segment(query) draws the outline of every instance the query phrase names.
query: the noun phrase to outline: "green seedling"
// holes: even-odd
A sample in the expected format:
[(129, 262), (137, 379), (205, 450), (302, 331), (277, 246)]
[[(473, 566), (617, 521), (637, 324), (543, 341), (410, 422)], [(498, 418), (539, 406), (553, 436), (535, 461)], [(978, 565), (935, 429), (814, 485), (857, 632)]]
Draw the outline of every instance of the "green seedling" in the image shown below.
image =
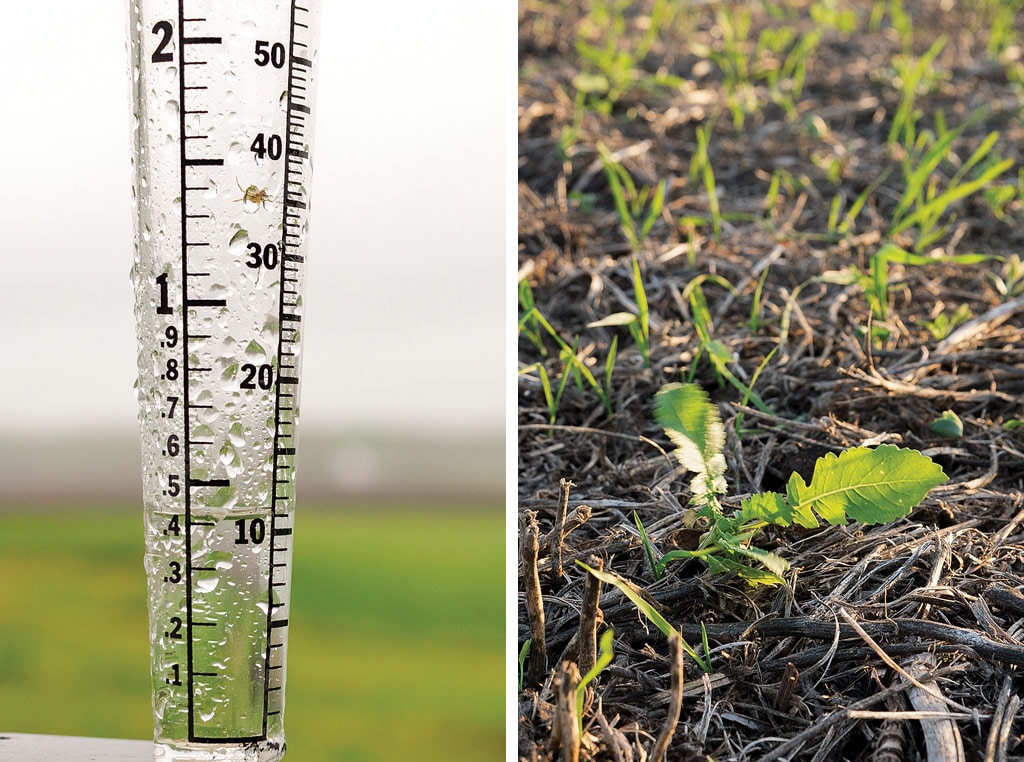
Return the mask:
[(945, 410), (942, 415), (931, 422), (930, 429), (935, 433), (944, 438), (957, 439), (962, 438), (963, 434), (963, 426), (962, 422), (955, 412), (951, 410)]
[(923, 133), (912, 155), (920, 157), (916, 166), (911, 166), (911, 158), (904, 162), (905, 189), (894, 211), (889, 234), (893, 238), (912, 228), (917, 230), (914, 251), (920, 252), (934, 245), (946, 232), (950, 223), (950, 208), (957, 202), (991, 185), (994, 180), (1013, 166), (1013, 159), (989, 161), (974, 179), (966, 180), (967, 174), (989, 156), (999, 136), (997, 132), (990, 133), (951, 178), (945, 190), (940, 190), (936, 171), (943, 162), (958, 163), (953, 153), (952, 144), (963, 132), (965, 126), (946, 132), (933, 141)]
[(904, 52), (909, 54), (911, 50), (913, 41), (913, 27), (911, 18), (904, 9), (902, 0), (890, 0), (887, 4), (883, 2), (875, 4), (872, 10), (870, 28), (874, 32), (878, 32), (886, 10), (888, 10), (892, 28), (897, 32)]
[(1015, 18), (1023, 5), (1019, 2), (1000, 2), (995, 5), (986, 48), (987, 55), (993, 60), (1000, 60), (1004, 52), (1010, 49), (1016, 42), (1017, 36), (1014, 26)]
[[(587, 324), (588, 328), (623, 326), (627, 327), (632, 337), (640, 350), (643, 361), (644, 367), (650, 367), (650, 330), (649, 307), (645, 291), (638, 259), (634, 254), (632, 261), (632, 277), (637, 308), (637, 314), (626, 312), (614, 313), (600, 320)], [(611, 370), (606, 367), (606, 378), (610, 380)], [(615, 363), (612, 359), (613, 351), (609, 351), (610, 362)]]
[(992, 185), (984, 190), (982, 194), (985, 201), (997, 219), (1004, 221), (1007, 217), (1007, 207), (1019, 200), (1019, 183), (1000, 183)]
[(868, 200), (886, 180), (892, 171), (887, 168), (881, 173), (877, 179), (863, 190), (856, 198), (844, 216), (842, 222), (838, 222), (833, 230), (830, 216), (830, 223), (829, 232), (835, 232), (846, 237), (851, 234), (856, 220), (862, 211)]
[(756, 334), (760, 327), (760, 315), (764, 289), (771, 266), (769, 265), (763, 269), (759, 277), (752, 295), (752, 301), (749, 316), (748, 326), (752, 334)]
[(696, 50), (698, 55), (705, 55), (721, 70), (726, 98), (726, 102), (731, 113), (733, 126), (738, 131), (742, 129), (747, 114), (756, 112), (758, 104), (752, 81), (746, 48), (747, 49), (752, 17), (750, 9), (745, 6), (720, 8), (716, 14), (716, 27), (721, 30), (721, 47), (710, 47)]
[(971, 319), (972, 315), (970, 308), (967, 304), (961, 304), (950, 314), (941, 311), (933, 320), (920, 321), (936, 341), (940, 341), (948, 337), (953, 330), (958, 326)]
[(921, 266), (939, 263), (973, 265), (987, 261), (991, 257), (980, 254), (969, 254), (945, 256), (941, 255), (932, 256), (909, 252), (891, 243), (887, 243), (871, 256), (870, 263), (870, 275), (864, 275), (853, 269), (857, 280), (863, 288), (874, 318), (883, 321), (888, 318), (889, 286), (889, 264), (898, 264), (909, 266)]
[(581, 679), (575, 691), (576, 713), (579, 733), (582, 733), (582, 725), (583, 709), (587, 687), (612, 661), (614, 657), (612, 646), (614, 634), (613, 629), (609, 628), (602, 633), (599, 644), (599, 653), (594, 665)]
[(792, 25), (770, 26), (762, 29), (755, 40), (751, 39), (752, 10), (746, 5), (721, 6), (716, 15), (716, 26), (721, 31), (720, 44), (708, 47), (696, 46), (694, 52), (710, 59), (720, 70), (728, 108), (730, 112), (734, 129), (738, 131), (743, 128), (746, 116), (757, 112), (764, 95), (784, 109), (791, 119), (798, 114), (796, 103), (801, 96), (806, 76), (807, 66), (823, 36), (819, 29), (800, 34)]
[(789, 118), (794, 118), (798, 112), (796, 103), (801, 97), (806, 78), (807, 64), (811, 59), (822, 38), (822, 31), (816, 30), (798, 35), (789, 26), (774, 30), (763, 30), (761, 37), (765, 38), (763, 47), (761, 38), (758, 45), (758, 54), (766, 57), (767, 66), (762, 67), (760, 76), (767, 84), (772, 100), (784, 109)]
[(1012, 254), (1009, 258), (1005, 259), (1000, 274), (990, 273), (989, 277), (1000, 296), (1005, 300), (1019, 295), (1024, 292), (1024, 264), (1018, 254)]
[(609, 398), (611, 397), (612, 383), (612, 378), (617, 358), (618, 346), (618, 336), (613, 336), (611, 340), (605, 364), (603, 381), (605, 393)]
[(817, 460), (810, 483), (794, 472), (788, 480), (786, 494), (771, 492), (755, 493), (742, 500), (740, 509), (727, 515), (717, 497), (726, 493), (725, 431), (717, 408), (698, 385), (671, 384), (662, 388), (655, 397), (655, 417), (677, 449), (673, 453), (684, 468), (693, 474), (690, 486), (691, 503), (710, 526), (696, 550), (674, 550), (659, 556), (646, 539), (648, 558), (657, 558), (651, 569), (656, 579), (661, 577), (670, 561), (700, 558), (712, 572), (733, 571), (751, 584), (781, 585), (790, 564), (778, 555), (751, 545), (751, 541), (767, 526), (817, 528), (821, 521), (835, 525), (846, 524), (851, 518), (866, 524), (881, 524), (906, 515), (934, 487), (947, 480), (940, 466), (919, 452), (890, 445), (851, 448), (836, 456), (832, 452)]
[(764, 221), (769, 224), (772, 223), (773, 219), (781, 194), (782, 173), (786, 170), (776, 169), (773, 173), (769, 182), (769, 186), (763, 203), (765, 211)]
[(613, 573), (595, 569), (590, 567), (582, 561), (577, 560), (576, 564), (604, 583), (613, 585), (629, 599), (645, 617), (667, 637), (676, 634), (679, 638), (685, 653), (691, 657), (705, 673), (711, 674), (713, 669), (706, 656), (708, 652), (706, 633), (702, 627), (703, 641), (705, 649), (705, 655), (701, 657), (685, 640), (682, 636), (644, 596), (640, 590), (632, 583)]
[(690, 172), (690, 178), (692, 182), (699, 174), (708, 199), (708, 208), (711, 215), (712, 228), (716, 239), (721, 236), (722, 226), (722, 216), (719, 204), (715, 175), (710, 160), (708, 151), (710, 127), (703, 125), (696, 127), (697, 151), (691, 161)]
[(518, 326), (519, 334), (534, 332), (536, 340), (535, 344), (546, 357), (547, 353), (543, 343), (542, 332), (552, 338), (558, 347), (562, 370), (557, 390), (552, 392), (549, 376), (541, 363), (535, 363), (519, 370), (519, 374), (522, 375), (537, 370), (548, 407), (550, 423), (554, 423), (563, 393), (568, 383), (573, 382), (582, 393), (589, 386), (598, 396), (608, 415), (612, 415), (611, 400), (605, 389), (580, 357), (578, 350), (578, 336), (571, 345), (563, 339), (538, 309), (532, 299), (532, 292), (524, 288), (520, 284), (520, 303), (524, 310), (519, 317)]
[(737, 377), (727, 366), (735, 360), (733, 354), (723, 342), (713, 338), (714, 328), (710, 311), (703, 289), (703, 283), (708, 282), (715, 283), (735, 295), (736, 291), (732, 284), (720, 276), (704, 274), (692, 279), (683, 291), (682, 296), (689, 302), (690, 314), (697, 340), (698, 346), (691, 362), (687, 380), (692, 381), (696, 374), (700, 359), (705, 356), (711, 365), (720, 386), (729, 383), (742, 394), (742, 404), (750, 403), (763, 412), (772, 412), (765, 402), (752, 388), (754, 382), (774, 352), (770, 353), (762, 362), (749, 385)]
[(915, 59), (909, 52), (909, 42), (905, 42), (905, 54), (893, 58), (893, 66), (895, 70), (894, 80), (900, 84), (900, 99), (889, 130), (887, 141), (890, 146), (900, 145), (907, 147), (914, 145), (917, 138), (916, 126), (921, 114), (915, 105), (917, 95), (933, 88), (944, 74), (934, 67), (935, 60), (945, 46), (947, 39), (941, 35), (923, 56)]
[(525, 665), (532, 647), (532, 639), (527, 639), (524, 643), (519, 653), (518, 660), (518, 691), (522, 694), (524, 682)]
[(581, 71), (574, 79), (574, 85), (583, 96), (587, 105), (602, 113), (609, 113), (620, 100), (632, 92), (646, 92), (676, 88), (685, 84), (684, 80), (663, 70), (652, 73), (643, 70), (642, 64), (664, 28), (671, 22), (677, 11), (677, 6), (670, 0), (655, 0), (650, 13), (646, 18), (643, 32), (635, 42), (629, 28), (625, 12), (633, 0), (595, 0), (580, 25), (574, 46), (581, 62)]
[(810, 5), (809, 12), (811, 18), (819, 28), (831, 28), (843, 34), (851, 34), (857, 29), (857, 16), (854, 10), (850, 7), (842, 8), (836, 0), (820, 0)]
[(609, 182), (609, 187), (620, 222), (620, 228), (628, 241), (634, 249), (639, 249), (641, 244), (661, 215), (664, 208), (666, 181), (662, 180), (653, 188), (645, 185), (638, 187), (626, 168), (612, 156), (605, 146), (598, 142), (597, 146), (604, 171)]
[(559, 388), (559, 392), (557, 398), (553, 393), (549, 376), (542, 363), (537, 362), (519, 369), (518, 375), (523, 376), (531, 373), (536, 372), (540, 383), (548, 412), (549, 419), (549, 423), (553, 424), (556, 418), (560, 402), (562, 387)]
[(542, 356), (547, 356), (547, 349), (544, 344), (541, 334), (541, 329), (533, 293), (528, 281), (524, 279), (518, 283), (518, 293), (520, 310), (519, 333), (530, 341)]

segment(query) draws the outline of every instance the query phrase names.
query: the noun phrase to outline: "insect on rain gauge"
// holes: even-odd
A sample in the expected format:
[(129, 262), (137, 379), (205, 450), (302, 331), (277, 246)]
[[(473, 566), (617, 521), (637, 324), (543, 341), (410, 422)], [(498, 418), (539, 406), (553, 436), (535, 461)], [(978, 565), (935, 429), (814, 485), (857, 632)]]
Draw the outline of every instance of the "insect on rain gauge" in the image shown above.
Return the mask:
[(319, 20), (319, 0), (221, 2), (214, 0), (129, 0), (130, 75), (133, 104), (133, 168), (136, 238), (133, 277), (138, 341), (138, 396), (142, 440), (146, 554), (156, 759), (278, 761), (284, 753), (283, 717), (293, 521), (295, 440), (304, 309), (303, 298)]

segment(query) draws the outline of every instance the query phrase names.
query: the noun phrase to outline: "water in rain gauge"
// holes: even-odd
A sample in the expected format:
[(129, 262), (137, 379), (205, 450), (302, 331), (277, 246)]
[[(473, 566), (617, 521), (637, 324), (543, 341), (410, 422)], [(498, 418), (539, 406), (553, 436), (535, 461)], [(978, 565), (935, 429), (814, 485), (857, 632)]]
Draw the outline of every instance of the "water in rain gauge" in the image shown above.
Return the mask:
[(133, 276), (138, 343), (138, 388), (143, 455), (146, 553), (156, 758), (162, 760), (279, 760), (284, 754), (283, 719), (294, 501), (294, 469), (303, 323), (303, 281), (307, 250), (319, 16), (319, 1), (129, 0), (130, 73), (132, 77), (136, 243)]

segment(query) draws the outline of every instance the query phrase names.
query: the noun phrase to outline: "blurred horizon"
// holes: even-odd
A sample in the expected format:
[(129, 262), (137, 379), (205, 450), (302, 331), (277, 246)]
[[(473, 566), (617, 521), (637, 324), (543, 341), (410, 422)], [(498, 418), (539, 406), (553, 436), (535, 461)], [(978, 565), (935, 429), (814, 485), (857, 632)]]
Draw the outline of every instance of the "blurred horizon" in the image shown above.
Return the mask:
[[(442, 0), (430, 6), (401, 0), (385, 8), (323, 2), (303, 356), (301, 440), (323, 438), (332, 453), (343, 440), (379, 438), (385, 454), (359, 456), (363, 463), (388, 462), (387, 449), (418, 455), (415, 447), (394, 444), (451, 438), (484, 441), (500, 439), (505, 423), (504, 278), (505, 256), (504, 93), (490, 84), (501, 79), (500, 10), (468, 0)], [(0, 424), (0, 444), (28, 469), (28, 455), (17, 452), (20, 440), (52, 440), (52, 454), (37, 456), (53, 473), (0, 473), (0, 499), (8, 498), (15, 482), (60, 480), (61, 462), (76, 463), (64, 441), (138, 440), (134, 394), (136, 351), (130, 269), (132, 262), (129, 86), (125, 3), (54, 2), (15, 5), (0, 26), (0, 63), (9, 72), (6, 95), (21, 117), (0, 122), (0, 140), (14, 147), (4, 166), (11, 181), (0, 186), (0, 206), (9, 216), (4, 299), (0, 300), (0, 338), (7, 350), (9, 372), (0, 374), (0, 397), (7, 403)]]
[[(299, 511), (331, 502), (343, 511), (346, 503), (360, 507), (371, 504), (435, 506), (440, 503), (458, 507), (501, 507), (505, 496), (504, 475), (505, 442), (502, 436), (451, 432), (431, 436), (409, 433), (399, 436), (386, 432), (348, 432), (342, 435), (323, 429), (299, 433), (295, 487)], [(138, 436), (90, 432), (57, 436), (24, 434), (20, 436), (0, 435), (0, 510), (33, 506), (96, 508), (121, 504), (142, 506), (141, 449)]]

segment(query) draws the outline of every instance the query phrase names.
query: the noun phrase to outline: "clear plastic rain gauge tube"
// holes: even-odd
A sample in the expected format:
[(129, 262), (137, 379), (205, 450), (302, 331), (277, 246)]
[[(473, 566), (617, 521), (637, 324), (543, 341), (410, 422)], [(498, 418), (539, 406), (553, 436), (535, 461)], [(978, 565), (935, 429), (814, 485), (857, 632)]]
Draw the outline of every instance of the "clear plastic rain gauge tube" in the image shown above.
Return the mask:
[(138, 396), (142, 442), (146, 554), (156, 759), (161, 760), (279, 760), (284, 754), (283, 718), (294, 500), (294, 464), (312, 144), (319, 19), (319, 0), (129, 0), (130, 73), (133, 109), (135, 232), (134, 282), (138, 348)]

